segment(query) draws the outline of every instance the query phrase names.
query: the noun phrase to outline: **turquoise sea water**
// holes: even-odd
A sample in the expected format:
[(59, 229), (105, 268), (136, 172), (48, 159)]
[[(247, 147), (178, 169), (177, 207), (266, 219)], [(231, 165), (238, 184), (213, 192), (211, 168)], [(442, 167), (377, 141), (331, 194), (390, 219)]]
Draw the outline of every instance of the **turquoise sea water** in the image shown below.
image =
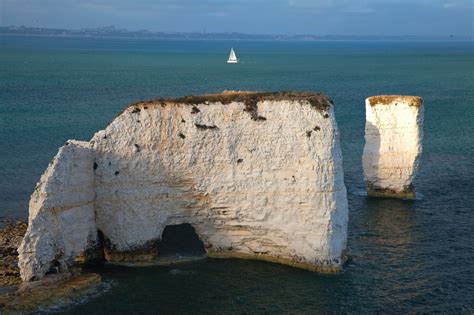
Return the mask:
[[(129, 268), (105, 267), (99, 271), (112, 285), (109, 292), (63, 311), (73, 313), (154, 313), (159, 310), (168, 313), (236, 313), (380, 312), (432, 311), (473, 313), (474, 309), (474, 53), (472, 42), (238, 42), (212, 41), (151, 41), (118, 39), (14, 37), (0, 37), (0, 219), (26, 217), (28, 200), (36, 182), (59, 147), (68, 139), (88, 140), (95, 131), (103, 128), (129, 102), (150, 98), (235, 90), (297, 90), (322, 91), (332, 98), (336, 106), (336, 116), (340, 131), (350, 215), (348, 244), (353, 259), (340, 275), (325, 276), (283, 266), (260, 262), (209, 259), (168, 267)], [(364, 98), (378, 94), (406, 94), (423, 96), (425, 103), (425, 136), (419, 176), (415, 185), (422, 200), (410, 201), (367, 198), (360, 193), (364, 191), (361, 162), (364, 133)], [(228, 66), (225, 62), (230, 47), (234, 47), (242, 63)]]

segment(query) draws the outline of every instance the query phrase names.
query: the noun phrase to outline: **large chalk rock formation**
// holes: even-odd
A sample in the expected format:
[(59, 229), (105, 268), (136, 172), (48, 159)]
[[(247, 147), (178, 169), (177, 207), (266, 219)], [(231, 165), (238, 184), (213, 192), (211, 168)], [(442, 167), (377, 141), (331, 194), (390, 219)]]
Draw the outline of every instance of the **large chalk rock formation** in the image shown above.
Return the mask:
[[(239, 92), (143, 102), (129, 106), (105, 129), (95, 134), (89, 145), (77, 146), (62, 168), (68, 170), (54, 176), (58, 160), (71, 145), (62, 148), (55, 162), (42, 177), (40, 186), (52, 182), (61, 184), (46, 194), (33, 194), (30, 206), (30, 226), (20, 249), (22, 276), (24, 280), (43, 276), (54, 260), (66, 265), (70, 264), (71, 255), (80, 254), (96, 244), (96, 239), (88, 232), (99, 230), (104, 244), (105, 258), (109, 261), (153, 261), (158, 254), (156, 246), (166, 226), (187, 223), (192, 225), (210, 257), (236, 257), (268, 260), (314, 270), (331, 271), (340, 268), (342, 255), (346, 245), (348, 215), (338, 131), (331, 102), (324, 95), (308, 93), (249, 93)], [(67, 208), (78, 221), (64, 225), (59, 218)], [(69, 247), (64, 235), (75, 234), (82, 240)], [(80, 197), (68, 196), (68, 191), (75, 191)], [(48, 207), (49, 199), (60, 200)], [(76, 169), (85, 172), (79, 178)], [(89, 218), (94, 208), (95, 220)]]
[(363, 155), (363, 166), (366, 186), (369, 196), (412, 198), (416, 196), (413, 186), (413, 180), (416, 175), (422, 148), (424, 110), (421, 97), (413, 96), (385, 95), (366, 98), (366, 106), (365, 145)]

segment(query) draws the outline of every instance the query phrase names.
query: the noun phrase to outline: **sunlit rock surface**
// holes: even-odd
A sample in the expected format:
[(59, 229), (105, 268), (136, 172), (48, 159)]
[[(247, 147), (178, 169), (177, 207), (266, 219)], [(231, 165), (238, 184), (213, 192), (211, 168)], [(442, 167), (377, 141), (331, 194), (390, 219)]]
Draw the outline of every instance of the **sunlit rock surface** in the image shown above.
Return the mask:
[[(156, 244), (166, 226), (187, 223), (192, 225), (205, 247), (208, 255), (214, 257), (235, 257), (268, 260), (313, 270), (332, 271), (340, 268), (347, 237), (347, 198), (344, 184), (339, 137), (332, 104), (324, 95), (309, 93), (229, 93), (189, 97), (173, 100), (160, 100), (137, 103), (129, 106), (103, 130), (95, 134), (85, 152), (78, 150), (69, 157), (69, 165), (78, 163), (78, 169), (86, 169), (79, 183), (75, 183), (76, 176), (66, 176), (69, 180), (53, 175), (54, 165), (50, 167), (40, 181), (40, 187), (58, 181), (62, 183), (45, 196), (60, 194), (63, 200), (71, 200), (67, 207), (75, 214), (79, 214), (77, 207), (87, 207), (83, 214), (89, 218), (91, 204), (95, 210), (95, 220), (82, 220), (91, 223), (81, 230), (81, 244), (93, 244), (84, 232), (97, 229), (103, 242), (106, 260), (115, 262), (152, 261), (158, 254)], [(37, 259), (41, 258), (40, 266), (47, 265), (61, 253), (76, 253), (76, 248), (62, 247), (56, 244), (78, 224), (61, 225), (55, 211), (50, 210), (40, 217), (42, 229), (34, 229), (40, 209), (51, 209), (44, 203), (45, 195), (34, 192), (30, 208), (30, 226), (20, 251), (23, 280), (27, 280), (34, 276), (41, 277), (44, 269), (38, 269)], [(58, 192), (70, 187), (85, 197), (77, 201)], [(37, 240), (45, 239), (41, 247), (36, 245)]]
[(89, 143), (69, 140), (59, 151), (50, 164), (37, 185), (31, 197), (29, 207), (29, 220), (27, 232), (18, 250), (20, 271), (23, 282), (41, 278), (48, 272), (55, 272), (62, 268), (63, 270), (74, 261), (75, 257), (81, 254), (88, 248), (97, 244), (97, 230), (95, 225), (94, 202), (95, 198), (94, 183), (94, 151), (89, 147)]
[(417, 172), (420, 155), (422, 151), (423, 125), (424, 110), (422, 99), (416, 96), (385, 95), (366, 98), (366, 106), (365, 145), (363, 155), (363, 164), (366, 187), (369, 196), (411, 198), (415, 197), (413, 182)]

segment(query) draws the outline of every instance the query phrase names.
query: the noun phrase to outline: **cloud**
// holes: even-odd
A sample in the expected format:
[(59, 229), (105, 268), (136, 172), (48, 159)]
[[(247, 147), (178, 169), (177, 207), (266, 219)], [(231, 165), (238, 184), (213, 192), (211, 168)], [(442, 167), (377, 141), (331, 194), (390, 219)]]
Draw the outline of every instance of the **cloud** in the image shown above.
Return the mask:
[(348, 7), (350, 8), (346, 8), (339, 10), (344, 13), (362, 14), (366, 14), (375, 13), (377, 10), (375, 8), (367, 7)]
[(456, 7), (456, 4), (451, 2), (449, 3), (445, 3), (443, 4), (443, 8), (449, 9), (450, 8)]
[(288, 5), (292, 7), (320, 8), (329, 9), (340, 9), (346, 7), (365, 7), (369, 8), (377, 6), (397, 6), (409, 8), (411, 6), (439, 7), (440, 6), (447, 8), (454, 7), (473, 8), (472, 0), (455, 0), (448, 2), (445, 0), (360, 0), (356, 1), (350, 0), (288, 0)]
[(288, 5), (291, 7), (315, 8), (320, 8), (325, 9), (337, 7), (340, 7), (344, 5), (346, 5), (351, 2), (347, 0), (321, 0), (317, 1), (307, 0), (288, 0)]
[(320, 1), (302, 0), (289, 0), (288, 3), (289, 6), (295, 8), (300, 8), (318, 11), (322, 13), (332, 12), (336, 13), (351, 14), (368, 14), (373, 13), (377, 11), (374, 7), (370, 5), (372, 1), (362, 0), (357, 1), (343, 0), (324, 0)]

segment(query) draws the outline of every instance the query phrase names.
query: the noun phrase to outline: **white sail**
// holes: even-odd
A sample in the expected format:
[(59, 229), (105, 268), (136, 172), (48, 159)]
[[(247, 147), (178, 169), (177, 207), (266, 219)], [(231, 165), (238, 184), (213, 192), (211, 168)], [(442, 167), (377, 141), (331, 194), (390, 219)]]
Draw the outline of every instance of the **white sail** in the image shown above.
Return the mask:
[(239, 61), (236, 56), (235, 52), (232, 47), (231, 49), (227, 63), (238, 63)]

